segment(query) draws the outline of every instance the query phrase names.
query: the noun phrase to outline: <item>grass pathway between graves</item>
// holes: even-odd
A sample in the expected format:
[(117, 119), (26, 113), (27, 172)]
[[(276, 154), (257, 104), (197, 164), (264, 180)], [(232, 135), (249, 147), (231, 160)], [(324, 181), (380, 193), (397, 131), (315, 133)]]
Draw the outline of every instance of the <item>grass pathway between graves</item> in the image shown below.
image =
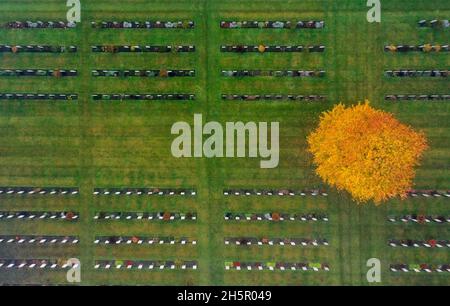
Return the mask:
[[(211, 179), (202, 180), (199, 187), (200, 197), (204, 200), (197, 204), (198, 210), (201, 214), (199, 233), (200, 233), (201, 241), (199, 252), (201, 268), (200, 284), (205, 285), (215, 283), (212, 278), (217, 277), (217, 273), (215, 273), (213, 260), (217, 257), (215, 253), (217, 249), (214, 245), (218, 238), (216, 234), (215, 227), (217, 215), (217, 206), (214, 200), (214, 192), (211, 191)], [(202, 70), (201, 89), (203, 91), (204, 101), (200, 102), (202, 105), (201, 112), (203, 115), (203, 120), (207, 121), (208, 117), (213, 101), (211, 95), (212, 93), (210, 89), (211, 84), (210, 71), (211, 64), (210, 59), (209, 29), (211, 25), (209, 20), (210, 12), (209, 2), (204, 0), (202, 4), (202, 8), (199, 14), (201, 17), (201, 23), (199, 28), (203, 31), (202, 44), (199, 48), (201, 57), (199, 70)], [(219, 169), (214, 169), (214, 166), (205, 161), (205, 177), (209, 178), (213, 178), (215, 173)], [(208, 233), (206, 236), (204, 233)]]
[(90, 91), (90, 71), (87, 69), (90, 55), (90, 47), (87, 33), (91, 30), (89, 23), (85, 22), (81, 24), (79, 53), (81, 53), (79, 66), (84, 68), (80, 69), (79, 98), (78, 108), (80, 124), (80, 180), (79, 184), (80, 188), (80, 212), (83, 217), (80, 219), (79, 230), (81, 255), (80, 260), (82, 264), (82, 275), (88, 275), (87, 271), (91, 270), (94, 264), (94, 248), (92, 243), (94, 239), (93, 223), (94, 209), (92, 192), (94, 187), (93, 177), (95, 176), (95, 171), (92, 165), (92, 156), (93, 138), (88, 136), (93, 123), (89, 105), (91, 104)]

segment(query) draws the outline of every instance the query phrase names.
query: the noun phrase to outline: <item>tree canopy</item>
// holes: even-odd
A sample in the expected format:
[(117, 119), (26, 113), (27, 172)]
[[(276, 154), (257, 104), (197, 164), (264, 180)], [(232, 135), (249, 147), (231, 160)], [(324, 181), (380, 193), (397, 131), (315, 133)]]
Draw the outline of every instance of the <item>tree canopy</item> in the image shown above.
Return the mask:
[(415, 172), (414, 168), (419, 164), (420, 157), (427, 146), (427, 142), (423, 133), (415, 131), (410, 127), (398, 121), (392, 114), (372, 108), (366, 99), (365, 103), (347, 107), (342, 104), (335, 105), (333, 109), (322, 114), (318, 127), (308, 137), (308, 151), (313, 154), (313, 161), (316, 167), (316, 172), (324, 181), (340, 190), (347, 190), (358, 203), (362, 203), (372, 200), (377, 204), (397, 196), (405, 197), (408, 190), (412, 188)]

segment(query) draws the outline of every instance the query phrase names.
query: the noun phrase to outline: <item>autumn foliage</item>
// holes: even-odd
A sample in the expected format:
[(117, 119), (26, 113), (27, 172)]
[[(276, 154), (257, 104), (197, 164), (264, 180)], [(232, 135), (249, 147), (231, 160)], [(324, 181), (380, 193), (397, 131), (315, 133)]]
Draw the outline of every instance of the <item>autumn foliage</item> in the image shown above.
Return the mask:
[(313, 155), (313, 162), (317, 166), (316, 172), (324, 181), (340, 190), (347, 190), (358, 203), (366, 202), (372, 200), (377, 204), (396, 196), (404, 197), (411, 187), (415, 174), (414, 167), (418, 165), (422, 153), (427, 147), (426, 139), (423, 133), (417, 132), (395, 119), (392, 114), (372, 108), (367, 100), (365, 103), (349, 107), (339, 104), (329, 111), (322, 114), (318, 128), (308, 136), (308, 149)]

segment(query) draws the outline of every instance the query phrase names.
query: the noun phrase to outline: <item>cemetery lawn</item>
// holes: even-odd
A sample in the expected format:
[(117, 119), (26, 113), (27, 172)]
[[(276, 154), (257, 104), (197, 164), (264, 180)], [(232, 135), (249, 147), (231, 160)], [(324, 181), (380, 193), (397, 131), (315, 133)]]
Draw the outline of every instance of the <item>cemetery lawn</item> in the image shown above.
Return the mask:
[[(449, 189), (450, 104), (446, 102), (384, 102), (384, 94), (449, 94), (449, 79), (388, 79), (382, 76), (385, 69), (448, 69), (450, 63), (448, 54), (384, 54), (384, 44), (449, 43), (449, 30), (419, 29), (416, 24), (420, 19), (449, 18), (450, 4), (447, 0), (383, 1), (381, 24), (368, 24), (365, 1), (355, 0), (258, 0), (210, 0), (82, 1), (81, 24), (74, 30), (0, 30), (0, 44), (25, 44), (77, 45), (77, 54), (0, 54), (0, 68), (78, 69), (80, 76), (73, 78), (0, 78), (0, 92), (79, 93), (78, 102), (0, 101), (0, 186), (80, 186), (80, 195), (69, 199), (54, 197), (4, 197), (0, 199), (0, 210), (73, 210), (81, 213), (80, 221), (73, 223), (36, 221), (32, 222), (0, 221), (0, 234), (75, 235), (80, 236), (80, 245), (68, 247), (13, 247), (0, 245), (0, 258), (80, 258), (82, 265), (82, 285), (112, 284), (169, 285), (366, 285), (366, 261), (374, 256), (382, 262), (382, 285), (450, 285), (447, 274), (425, 273), (392, 274), (388, 265), (397, 262), (442, 264), (450, 262), (448, 249), (405, 249), (388, 247), (389, 238), (450, 239), (450, 228), (446, 225), (393, 225), (386, 221), (386, 216), (413, 213), (449, 215), (448, 199), (413, 199), (390, 202), (379, 207), (369, 204), (359, 207), (345, 194), (330, 190), (330, 196), (293, 198), (223, 197), (223, 188), (326, 188), (315, 174), (310, 155), (306, 153), (306, 137), (318, 122), (320, 113), (338, 102), (349, 103), (369, 99), (373, 106), (392, 112), (401, 121), (426, 132), (430, 147), (417, 171), (415, 187), (425, 189)], [(178, 121), (193, 122), (193, 113), (202, 113), (204, 121), (280, 121), (280, 163), (276, 169), (259, 169), (259, 159), (175, 159), (170, 153), (172, 124)], [(64, 20), (66, 13), (64, 0), (25, 1), (2, 0), (0, 4), (0, 23), (17, 20)], [(198, 260), (198, 271), (143, 271), (93, 270), (94, 259)], [(93, 217), (96, 211), (149, 211), (198, 212), (198, 221), (169, 223), (132, 221), (94, 222)], [(185, 236), (199, 240), (196, 246), (94, 246), (93, 241), (96, 235), (126, 235)], [(223, 214), (229, 212), (327, 212), (329, 223), (253, 222), (224, 221)], [(325, 20), (325, 30), (224, 30), (219, 27), (220, 20)], [(197, 197), (93, 197), (93, 187), (152, 187), (192, 187), (197, 189)], [(267, 271), (225, 271), (224, 261), (328, 262), (331, 272)], [(195, 30), (103, 30), (90, 28), (90, 21), (121, 20), (195, 20)], [(331, 246), (314, 247), (268, 246), (226, 246), (222, 239), (233, 236), (327, 238)], [(325, 53), (284, 53), (248, 54), (220, 53), (221, 44), (324, 44)], [(279, 78), (222, 78), (221, 69), (324, 69), (328, 75), (321, 79)], [(104, 54), (91, 52), (91, 46), (97, 44), (176, 45), (193, 44), (197, 52), (176, 54)], [(91, 69), (161, 69), (196, 69), (196, 78), (92, 78)], [(148, 101), (92, 102), (91, 95), (97, 93), (175, 93), (196, 93), (196, 100), (187, 102)], [(328, 102), (241, 102), (220, 100), (221, 93), (240, 94), (321, 94), (328, 96)], [(66, 284), (65, 272), (23, 271), (0, 273), (0, 284)]]

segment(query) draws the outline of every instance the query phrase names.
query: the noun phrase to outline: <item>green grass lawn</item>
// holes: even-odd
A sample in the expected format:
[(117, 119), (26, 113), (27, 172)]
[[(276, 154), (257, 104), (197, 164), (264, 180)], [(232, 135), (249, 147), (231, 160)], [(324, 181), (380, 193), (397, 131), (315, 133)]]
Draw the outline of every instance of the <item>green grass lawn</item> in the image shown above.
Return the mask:
[[(392, 248), (387, 245), (388, 238), (450, 239), (450, 227), (446, 225), (393, 225), (386, 221), (387, 215), (404, 213), (449, 214), (448, 200), (423, 198), (391, 201), (379, 207), (370, 204), (359, 207), (345, 194), (331, 190), (328, 197), (263, 198), (255, 197), (223, 197), (223, 188), (304, 188), (325, 187), (316, 175), (306, 148), (306, 137), (318, 123), (320, 113), (338, 102), (349, 103), (369, 99), (373, 106), (392, 112), (402, 121), (426, 132), (430, 147), (417, 171), (416, 188), (450, 189), (449, 159), (450, 105), (446, 102), (384, 102), (384, 94), (449, 94), (449, 79), (386, 79), (383, 70), (400, 68), (449, 69), (449, 54), (387, 54), (382, 50), (385, 44), (449, 43), (449, 31), (417, 28), (419, 19), (449, 18), (450, 4), (445, 0), (383, 1), (381, 24), (367, 23), (365, 1), (353, 0), (227, 0), (166, 0), (82, 1), (81, 24), (74, 30), (0, 30), (0, 44), (25, 44), (78, 45), (76, 54), (0, 54), (0, 68), (78, 69), (77, 78), (0, 78), (0, 92), (56, 92), (79, 93), (77, 103), (0, 101), (0, 186), (80, 186), (80, 196), (68, 199), (53, 197), (0, 197), (0, 210), (73, 210), (81, 212), (77, 223), (0, 221), (0, 234), (79, 235), (80, 245), (72, 247), (11, 247), (0, 244), (0, 258), (78, 257), (82, 264), (82, 284), (217, 285), (366, 285), (366, 260), (375, 256), (382, 261), (382, 285), (450, 285), (449, 274), (392, 274), (388, 264), (397, 262), (442, 264), (450, 262), (449, 249), (412, 249)], [(202, 113), (205, 121), (280, 121), (280, 163), (276, 169), (259, 169), (259, 159), (177, 159), (171, 156), (171, 125), (178, 121), (193, 122), (193, 113)], [(0, 23), (17, 20), (64, 20), (67, 11), (63, 0), (22, 1), (4, 0), (0, 4)], [(94, 259), (197, 259), (200, 268), (194, 271), (106, 271), (93, 269)], [(197, 211), (198, 221), (167, 223), (130, 221), (94, 222), (94, 212), (101, 211)], [(94, 246), (93, 241), (96, 235), (160, 235), (187, 236), (198, 240), (197, 246)], [(326, 212), (331, 219), (329, 223), (251, 222), (224, 221), (223, 214), (228, 211), (245, 212)], [(224, 261), (249, 261), (326, 262), (330, 264), (331, 272), (269, 271), (225, 271)], [(93, 197), (93, 187), (196, 187), (198, 195), (194, 197)], [(222, 19), (251, 20), (325, 20), (324, 30), (220, 29), (219, 23)], [(90, 21), (125, 20), (195, 20), (195, 28), (188, 30), (113, 30), (91, 29)], [(322, 247), (226, 246), (222, 240), (228, 236), (327, 238), (331, 245)], [(219, 52), (222, 44), (324, 44), (325, 53), (290, 53), (240, 54)], [(326, 78), (225, 78), (220, 76), (221, 69), (325, 69)], [(92, 78), (91, 69), (196, 69), (195, 78)], [(196, 45), (195, 53), (100, 54), (91, 52), (91, 46), (107, 44), (174, 45)], [(153, 101), (93, 102), (90, 95), (97, 93), (174, 93), (196, 93), (196, 101), (182, 102)], [(327, 96), (328, 102), (253, 102), (221, 101), (222, 93), (322, 94)], [(65, 273), (39, 271), (5, 272), (0, 271), (0, 283), (34, 283), (65, 284)]]

